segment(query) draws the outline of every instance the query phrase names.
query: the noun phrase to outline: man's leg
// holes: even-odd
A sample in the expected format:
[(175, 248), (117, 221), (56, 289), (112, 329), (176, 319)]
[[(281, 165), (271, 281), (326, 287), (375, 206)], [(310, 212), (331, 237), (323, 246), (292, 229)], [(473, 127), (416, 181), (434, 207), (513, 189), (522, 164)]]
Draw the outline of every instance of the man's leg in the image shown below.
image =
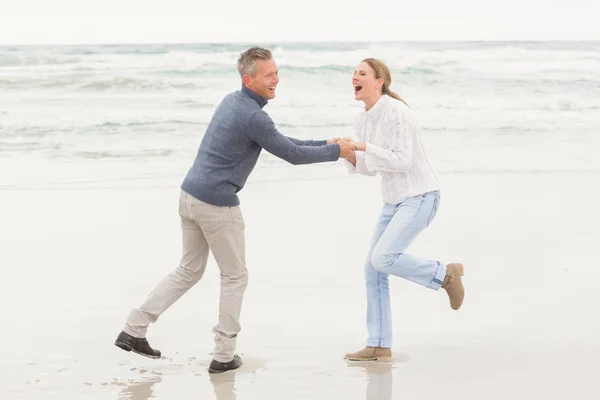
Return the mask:
[(208, 243), (201, 229), (195, 222), (191, 214), (190, 196), (182, 192), (179, 203), (179, 211), (181, 219), (182, 239), (182, 256), (180, 265), (163, 279), (149, 295), (143, 304), (138, 308), (131, 310), (123, 331), (134, 338), (144, 338), (149, 324), (155, 322), (160, 315), (201, 279), (206, 267), (209, 250)]
[(244, 232), (245, 226), (240, 207), (218, 207), (194, 199), (192, 206), (195, 219), (204, 232), (207, 241), (220, 270), (221, 283), (218, 325), (214, 327), (215, 342), (214, 360), (222, 364), (230, 364), (234, 359), (237, 336), (241, 329), (240, 322), (240, 317), (244, 293), (247, 286), (248, 276), (245, 260), (245, 241)]

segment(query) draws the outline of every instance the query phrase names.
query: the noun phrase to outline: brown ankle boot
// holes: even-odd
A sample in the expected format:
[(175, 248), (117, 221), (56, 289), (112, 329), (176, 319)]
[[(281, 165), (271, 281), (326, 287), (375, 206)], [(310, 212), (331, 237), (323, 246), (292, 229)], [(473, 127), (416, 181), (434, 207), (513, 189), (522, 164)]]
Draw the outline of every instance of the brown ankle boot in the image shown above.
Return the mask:
[(442, 286), (447, 292), (449, 297), (451, 308), (454, 310), (458, 310), (461, 306), (464, 300), (465, 292), (462, 282), (462, 277), (464, 274), (464, 268), (462, 264), (458, 263), (454, 263), (446, 265), (447, 273)]
[(392, 357), (391, 349), (387, 348), (371, 347), (366, 347), (359, 352), (346, 354), (344, 358), (351, 361), (374, 361), (387, 362), (391, 361), (391, 355)]

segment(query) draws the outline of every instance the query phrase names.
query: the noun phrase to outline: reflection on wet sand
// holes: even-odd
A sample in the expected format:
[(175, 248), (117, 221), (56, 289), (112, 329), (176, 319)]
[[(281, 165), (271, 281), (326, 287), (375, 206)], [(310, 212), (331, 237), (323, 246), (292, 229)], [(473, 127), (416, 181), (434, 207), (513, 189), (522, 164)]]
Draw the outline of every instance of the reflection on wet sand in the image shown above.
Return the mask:
[(210, 381), (213, 386), (214, 391), (216, 400), (236, 400), (235, 383), (236, 373), (224, 373), (222, 374), (209, 374)]
[(393, 380), (392, 371), (392, 363), (382, 362), (348, 362), (348, 366), (352, 368), (360, 368), (365, 371), (367, 380), (366, 395), (366, 400), (392, 400), (392, 384)]
[(132, 381), (126, 386), (124, 390), (119, 393), (119, 399), (136, 400), (147, 400), (151, 398), (153, 394), (155, 384), (161, 382), (162, 378), (159, 376), (151, 376), (141, 381)]

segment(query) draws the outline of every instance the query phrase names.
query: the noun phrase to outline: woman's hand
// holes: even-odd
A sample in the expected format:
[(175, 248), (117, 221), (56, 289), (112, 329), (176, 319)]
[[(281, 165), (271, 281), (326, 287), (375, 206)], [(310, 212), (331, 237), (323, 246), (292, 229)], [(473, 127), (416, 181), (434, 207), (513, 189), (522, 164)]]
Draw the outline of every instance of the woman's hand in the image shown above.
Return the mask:
[(357, 151), (366, 151), (367, 143), (361, 143), (352, 141), (352, 143), (356, 148)]
[(357, 152), (353, 151), (349, 153), (349, 154), (346, 158), (346, 160), (352, 164), (352, 165), (356, 167), (356, 153)]

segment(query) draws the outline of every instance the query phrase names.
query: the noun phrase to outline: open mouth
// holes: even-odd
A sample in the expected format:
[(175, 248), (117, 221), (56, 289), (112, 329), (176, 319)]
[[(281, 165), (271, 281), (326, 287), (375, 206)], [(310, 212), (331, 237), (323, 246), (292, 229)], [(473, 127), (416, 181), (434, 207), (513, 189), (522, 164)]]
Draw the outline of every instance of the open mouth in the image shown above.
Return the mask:
[(271, 86), (273, 87), (268, 87), (268, 90), (271, 91), (275, 91), (275, 86)]
[(358, 85), (359, 84), (354, 84), (354, 86), (355, 94), (359, 93), (362, 89), (362, 86)]

